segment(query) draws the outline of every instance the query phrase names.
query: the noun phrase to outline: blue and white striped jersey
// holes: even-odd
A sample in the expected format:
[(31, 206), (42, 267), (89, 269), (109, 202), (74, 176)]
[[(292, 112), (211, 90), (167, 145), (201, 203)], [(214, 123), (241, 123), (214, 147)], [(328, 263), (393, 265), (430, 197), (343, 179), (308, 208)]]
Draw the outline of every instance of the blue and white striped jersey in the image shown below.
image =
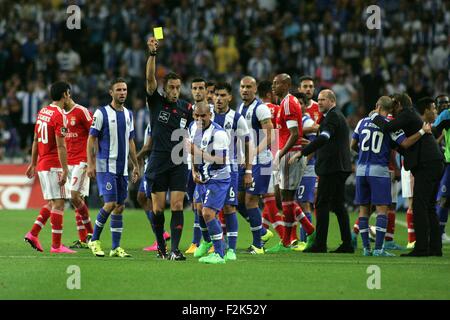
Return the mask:
[(195, 144), (198, 148), (215, 156), (222, 155), (226, 155), (226, 162), (223, 164), (218, 164), (207, 162), (202, 159), (202, 163), (194, 163), (194, 164), (201, 176), (201, 181), (206, 182), (211, 179), (216, 180), (228, 179), (230, 176), (230, 169), (228, 163), (229, 140), (227, 134), (224, 129), (220, 127), (217, 123), (211, 122), (210, 126), (205, 130), (198, 129), (195, 121), (191, 123), (189, 130), (190, 142)]
[[(315, 154), (308, 162), (305, 171), (303, 175), (305, 177), (315, 177), (317, 176), (315, 172)], [(302, 127), (303, 129), (312, 127), (315, 123), (313, 119), (307, 114), (303, 114), (302, 119)], [(315, 133), (314, 133), (303, 136), (307, 139), (312, 142), (317, 137)]]
[[(238, 156), (242, 156), (243, 143), (249, 140), (250, 133), (246, 122), (242, 115), (235, 111), (230, 108), (227, 112), (223, 113), (218, 113), (214, 111), (212, 120), (219, 125), (227, 132), (228, 138), (230, 142), (229, 149), (229, 157), (232, 171), (237, 172)], [(241, 144), (238, 144), (238, 139), (241, 139)], [(238, 146), (241, 148), (238, 150)]]
[[(255, 98), (253, 102), (249, 106), (245, 106), (243, 102), (237, 109), (237, 112), (241, 114), (245, 119), (251, 134), (251, 138), (256, 148), (265, 136), (261, 129), (262, 129), (260, 122), (267, 119), (271, 119), (272, 115), (270, 110), (268, 106), (258, 99)], [(272, 154), (269, 148), (267, 148), (261, 152), (253, 159), (252, 164), (265, 164), (269, 163), (272, 159)]]
[(132, 112), (125, 108), (121, 111), (117, 111), (109, 105), (100, 108), (95, 111), (92, 125), (89, 134), (98, 138), (98, 152), (96, 158), (96, 172), (107, 172), (119, 175), (128, 176), (128, 170), (129, 140), (134, 138), (135, 133)]

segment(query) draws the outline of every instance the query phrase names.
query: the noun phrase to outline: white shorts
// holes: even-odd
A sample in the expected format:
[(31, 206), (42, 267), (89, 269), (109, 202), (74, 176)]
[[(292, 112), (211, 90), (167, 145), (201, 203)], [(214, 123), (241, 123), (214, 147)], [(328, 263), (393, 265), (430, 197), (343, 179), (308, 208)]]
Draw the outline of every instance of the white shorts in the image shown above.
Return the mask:
[(401, 177), (402, 197), (405, 198), (409, 198), (413, 197), (414, 178), (410, 171), (405, 170), (402, 166), (401, 171)]
[(67, 188), (67, 182), (64, 186), (60, 186), (58, 183), (60, 179), (62, 172), (62, 168), (52, 168), (48, 171), (39, 171), (38, 174), (44, 200), (66, 199), (70, 199), (70, 193)]
[(279, 186), (281, 190), (290, 190), (294, 191), (298, 189), (297, 188), (300, 182), (305, 170), (307, 161), (306, 157), (301, 157), (300, 160), (291, 165), (288, 165), (289, 160), (293, 155), (297, 153), (296, 151), (289, 152), (281, 159), (279, 167)]
[[(77, 165), (68, 165), (69, 172), (67, 181), (66, 186), (66, 190), (80, 192), (82, 195), (87, 197), (89, 194), (89, 188), (90, 180), (87, 174), (87, 163), (81, 162)], [(71, 197), (69, 191), (69, 198)]]
[(278, 176), (278, 171), (273, 171), (271, 175), (271, 176), (269, 184), (267, 193), (269, 194), (271, 193), (275, 193), (275, 187), (278, 183), (279, 185)]

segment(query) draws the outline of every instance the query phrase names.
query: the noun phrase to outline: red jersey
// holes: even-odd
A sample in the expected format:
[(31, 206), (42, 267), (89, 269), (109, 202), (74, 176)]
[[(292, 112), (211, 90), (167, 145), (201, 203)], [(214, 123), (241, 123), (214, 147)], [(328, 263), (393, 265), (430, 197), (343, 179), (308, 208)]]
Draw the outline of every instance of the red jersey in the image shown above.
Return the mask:
[(279, 129), (279, 149), (281, 150), (286, 144), (291, 134), (289, 128), (291, 121), (296, 121), (299, 133), (298, 138), (295, 144), (289, 151), (300, 150), (301, 146), (302, 134), (303, 136), (302, 127), (302, 115), (301, 106), (297, 98), (290, 94), (288, 94), (282, 101), (280, 104), (280, 109), (279, 114), (277, 120), (277, 129)]
[(81, 162), (87, 162), (87, 141), (89, 134), (90, 127), (92, 123), (92, 115), (87, 108), (80, 105), (76, 105), (69, 111), (64, 113), (67, 121), (66, 126), (68, 130), (66, 137), (66, 142), (68, 158), (68, 165), (77, 165)]
[[(266, 103), (271, 113), (271, 119), (273, 126), (274, 129), (278, 128), (277, 127), (277, 119), (279, 115), (280, 106), (275, 104), (270, 103)], [(272, 130), (272, 141), (278, 141), (278, 134), (276, 130)], [(278, 150), (276, 145), (271, 145), (271, 151), (274, 158)]]
[(310, 105), (306, 108), (306, 111), (309, 115), (315, 122), (317, 124), (318, 124), (322, 121), (323, 117), (323, 115), (319, 110), (319, 106), (317, 102), (311, 99)]
[(61, 166), (57, 150), (56, 137), (64, 137), (67, 130), (64, 125), (64, 117), (63, 112), (58, 106), (50, 104), (39, 111), (35, 127), (35, 134), (38, 139), (38, 158), (37, 171), (48, 171), (52, 168), (61, 168)]

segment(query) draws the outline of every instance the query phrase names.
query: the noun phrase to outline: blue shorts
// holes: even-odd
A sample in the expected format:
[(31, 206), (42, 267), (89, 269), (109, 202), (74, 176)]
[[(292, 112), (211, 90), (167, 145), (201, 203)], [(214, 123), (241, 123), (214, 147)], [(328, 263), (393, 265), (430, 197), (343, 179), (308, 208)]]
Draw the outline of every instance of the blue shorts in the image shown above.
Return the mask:
[(115, 202), (118, 204), (124, 204), (126, 198), (128, 194), (128, 176), (118, 175), (111, 173), (97, 173), (97, 183), (99, 190), (100, 196), (104, 196), (103, 197), (105, 203), (111, 202)]
[(230, 185), (227, 194), (225, 202), (225, 205), (229, 205), (236, 206), (238, 205), (238, 195), (237, 197), (238, 189), (239, 172), (232, 172), (234, 171), (230, 172)]
[(223, 209), (228, 192), (230, 182), (230, 178), (222, 180), (209, 180), (206, 184), (197, 184), (194, 194), (194, 198), (196, 202), (201, 203), (203, 207), (206, 207), (214, 210), (217, 212)]
[(245, 189), (243, 183), (243, 179), (245, 172), (245, 168), (240, 166), (239, 171), (239, 192), (246, 192), (253, 195), (262, 195), (267, 194), (269, 185), (271, 179), (272, 171), (271, 167), (272, 163), (270, 162), (266, 164), (257, 164), (252, 166), (252, 172), (253, 182), (251, 187)]
[(297, 201), (301, 203), (314, 203), (315, 187), (316, 182), (317, 178), (315, 177), (302, 177), (299, 187), (297, 188), (296, 195)]
[(387, 177), (356, 176), (356, 186), (355, 205), (366, 205), (370, 204), (375, 205), (392, 205), (391, 184), (391, 179)]
[(440, 183), (439, 189), (437, 195), (437, 200), (441, 199), (443, 197), (448, 198), (450, 195), (450, 164), (446, 164), (444, 172), (442, 177)]
[(151, 188), (149, 187), (146, 179), (145, 176), (143, 178), (142, 176), (139, 187), (138, 192), (141, 192), (145, 194), (147, 198), (151, 199)]
[(194, 195), (194, 191), (196, 187), (196, 185), (193, 179), (191, 170), (188, 170), (187, 183), (186, 191), (187, 197), (190, 202), (195, 202)]

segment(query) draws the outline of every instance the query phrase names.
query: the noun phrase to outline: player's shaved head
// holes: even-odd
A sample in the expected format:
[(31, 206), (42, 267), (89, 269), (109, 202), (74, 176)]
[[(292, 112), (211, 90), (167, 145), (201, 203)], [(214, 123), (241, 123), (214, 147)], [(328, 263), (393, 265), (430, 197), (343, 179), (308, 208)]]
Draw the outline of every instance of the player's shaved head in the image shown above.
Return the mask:
[(377, 101), (376, 106), (380, 106), (381, 110), (391, 113), (393, 108), (393, 103), (392, 99), (388, 96), (381, 96)]
[(257, 86), (255, 78), (254, 78), (250, 76), (246, 76), (241, 79), (240, 84), (240, 95), (244, 103), (244, 105), (248, 105), (256, 98)]
[(257, 83), (255, 78), (254, 78), (250, 76), (246, 76), (241, 79), (241, 83), (243, 82), (250, 83), (254, 84), (256, 86)]
[(195, 104), (195, 112), (200, 113), (209, 113), (210, 111), (210, 107), (208, 103), (204, 101), (202, 101)]
[(283, 73), (275, 76), (275, 77), (272, 84), (272, 89), (276, 96), (277, 96), (282, 99), (289, 93), (289, 90), (291, 86), (292, 82), (290, 75), (286, 74), (287, 73)]

